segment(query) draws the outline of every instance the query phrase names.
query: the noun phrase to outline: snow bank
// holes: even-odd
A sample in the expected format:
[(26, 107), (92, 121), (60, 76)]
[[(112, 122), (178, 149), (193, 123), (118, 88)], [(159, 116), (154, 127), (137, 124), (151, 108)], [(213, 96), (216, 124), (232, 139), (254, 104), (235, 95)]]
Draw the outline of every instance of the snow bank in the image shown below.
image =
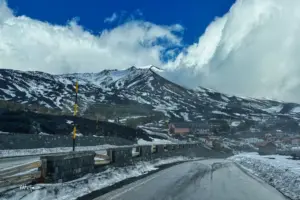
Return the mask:
[[(0, 150), (0, 158), (3, 157), (21, 156), (34, 155), (48, 154), (55, 153), (70, 152), (74, 149), (71, 147), (59, 147), (57, 148), (47, 148), (29, 149), (20, 149), (4, 150)], [(90, 146), (76, 147), (76, 151), (96, 151), (103, 150), (109, 148), (118, 147), (114, 145), (105, 144), (107, 145)]]
[(139, 139), (137, 143), (140, 145), (144, 145), (159, 144), (170, 144), (174, 143), (168, 140), (159, 139), (153, 138), (153, 141), (146, 141), (142, 139)]
[(175, 158), (163, 159), (165, 160), (159, 159), (153, 161), (145, 162), (140, 162), (133, 166), (129, 166), (122, 168), (118, 168), (112, 167), (103, 172), (96, 174), (90, 174), (80, 179), (73, 181), (65, 183), (57, 184), (40, 184), (36, 185), (30, 190), (24, 190), (17, 188), (13, 190), (7, 191), (0, 199), (7, 200), (19, 199), (26, 200), (54, 200), (52, 199), (61, 200), (74, 200), (79, 197), (92, 192), (93, 191), (109, 186), (121, 181), (132, 177), (136, 177), (157, 169), (158, 166), (165, 164), (174, 163), (174, 162), (192, 160), (185, 157), (173, 157)]
[(287, 159), (290, 157), (286, 156), (273, 155), (269, 156), (260, 156), (256, 153), (248, 153), (246, 154), (241, 154), (233, 156), (234, 157), (229, 158), (246, 170), (251, 173), (262, 179), (274, 187), (288, 197), (295, 200), (300, 198), (300, 161), (293, 160)]

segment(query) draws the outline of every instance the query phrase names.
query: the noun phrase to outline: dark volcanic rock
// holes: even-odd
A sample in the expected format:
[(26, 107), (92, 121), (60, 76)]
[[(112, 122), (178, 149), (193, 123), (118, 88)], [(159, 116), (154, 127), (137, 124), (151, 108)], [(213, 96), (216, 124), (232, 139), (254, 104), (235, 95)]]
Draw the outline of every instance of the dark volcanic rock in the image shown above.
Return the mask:
[(97, 122), (93, 120), (78, 117), (70, 116), (60, 116), (41, 114), (31, 112), (17, 111), (15, 112), (2, 109), (0, 113), (0, 131), (12, 133), (36, 134), (43, 133), (58, 135), (71, 135), (73, 128), (73, 123), (77, 123), (77, 132), (82, 134), (86, 136), (90, 135), (107, 136), (123, 138), (130, 141), (135, 141), (138, 139), (142, 139), (148, 141), (153, 141), (143, 130), (139, 129), (135, 129), (125, 126), (107, 122), (101, 121)]

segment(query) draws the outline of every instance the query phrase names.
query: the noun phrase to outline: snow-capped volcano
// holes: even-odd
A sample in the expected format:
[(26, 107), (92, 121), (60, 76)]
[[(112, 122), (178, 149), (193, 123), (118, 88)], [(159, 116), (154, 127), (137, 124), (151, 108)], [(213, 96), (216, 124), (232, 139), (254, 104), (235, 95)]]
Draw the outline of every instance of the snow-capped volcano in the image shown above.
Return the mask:
[(250, 98), (243, 98), (227, 95), (201, 87), (194, 89), (188, 89), (174, 83), (159, 75), (160, 69), (152, 66), (140, 67), (133, 67), (123, 70), (105, 70), (98, 73), (80, 73), (57, 75), (53, 75), (41, 72), (27, 72), (3, 69), (0, 70), (0, 99), (3, 100), (17, 102), (23, 104), (34, 104), (71, 113), (74, 105), (74, 85), (77, 80), (79, 83), (79, 109), (80, 115), (85, 115), (90, 117), (103, 116), (107, 118), (118, 117), (122, 119), (137, 117), (147, 117), (152, 119), (152, 122), (166, 120), (191, 121), (202, 121), (214, 119), (226, 121), (234, 127), (242, 124), (252, 128), (257, 127), (264, 123), (267, 126), (274, 126), (274, 130), (280, 126), (280, 129), (296, 130), (298, 127), (300, 105), (291, 103), (286, 103), (269, 100), (262, 100)]

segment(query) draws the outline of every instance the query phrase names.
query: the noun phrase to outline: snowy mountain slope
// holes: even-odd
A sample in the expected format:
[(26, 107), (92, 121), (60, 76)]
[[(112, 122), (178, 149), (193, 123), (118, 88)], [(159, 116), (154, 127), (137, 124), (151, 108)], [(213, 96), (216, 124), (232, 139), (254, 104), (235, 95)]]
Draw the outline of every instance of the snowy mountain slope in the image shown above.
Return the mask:
[(286, 103), (269, 100), (262, 100), (250, 98), (244, 98), (225, 95), (212, 90), (200, 87), (193, 90), (188, 89), (169, 81), (165, 78), (159, 75), (159, 70), (154, 70), (150, 67), (139, 68), (133, 67), (123, 70), (107, 70), (97, 73), (93, 73), (53, 75), (41, 72), (27, 72), (12, 70), (0, 69), (0, 100), (14, 101), (19, 103), (36, 104), (50, 108), (72, 111), (74, 99), (74, 84), (77, 79), (79, 83), (79, 106), (81, 115), (105, 115), (105, 113), (123, 118), (133, 116), (158, 116), (156, 121), (167, 120), (189, 121), (210, 120), (214, 119), (217, 120), (231, 121), (239, 122), (240, 126), (259, 126), (266, 123), (268, 127), (274, 126), (274, 129), (279, 128), (275, 125), (284, 122), (289, 122), (293, 130), (297, 128), (300, 121), (300, 105), (292, 103)]

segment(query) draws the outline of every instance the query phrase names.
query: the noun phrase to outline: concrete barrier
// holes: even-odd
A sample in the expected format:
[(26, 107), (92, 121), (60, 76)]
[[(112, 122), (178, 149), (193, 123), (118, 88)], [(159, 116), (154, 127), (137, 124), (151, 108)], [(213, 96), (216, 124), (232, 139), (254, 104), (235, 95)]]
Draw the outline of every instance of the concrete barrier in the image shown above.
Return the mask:
[[(192, 144), (178, 144), (156, 145), (148, 145), (125, 147), (119, 147), (107, 149), (107, 155), (103, 154), (97, 154), (93, 151), (73, 152), (54, 154), (41, 157), (40, 177), (39, 182), (52, 183), (70, 181), (81, 177), (89, 173), (97, 173), (105, 170), (112, 166), (115, 167), (122, 167), (130, 165), (140, 161), (149, 161), (155, 159), (164, 159), (168, 157), (181, 156), (193, 157), (216, 158), (225, 158), (233, 154), (217, 151), (206, 147), (200, 144), (190, 143)], [(37, 178), (35, 174), (34, 178)]]
[(111, 163), (112, 165), (117, 166), (124, 166), (129, 165), (133, 163), (132, 151), (132, 147), (124, 147), (120, 148), (110, 149)]
[(152, 151), (152, 146), (141, 146), (140, 149), (141, 158), (143, 158), (140, 160), (150, 160), (152, 158), (152, 154), (155, 154), (156, 152), (157, 151)]
[(89, 173), (94, 173), (94, 167), (95, 163), (94, 162), (95, 152), (91, 151), (84, 152), (72, 152), (55, 155), (47, 156), (41, 156), (42, 163), (41, 168), (42, 166), (41, 174), (43, 182), (49, 183), (53, 183), (62, 182), (73, 180), (81, 177)]

